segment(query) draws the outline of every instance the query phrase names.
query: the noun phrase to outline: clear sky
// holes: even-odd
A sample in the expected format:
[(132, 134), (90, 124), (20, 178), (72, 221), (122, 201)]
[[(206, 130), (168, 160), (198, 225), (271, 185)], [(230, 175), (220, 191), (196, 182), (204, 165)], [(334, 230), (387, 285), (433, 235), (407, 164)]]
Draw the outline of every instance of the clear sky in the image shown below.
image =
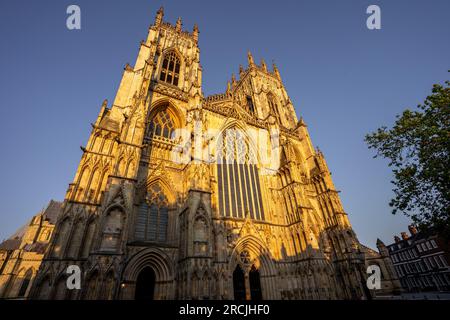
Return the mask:
[[(299, 115), (303, 117), (309, 128), (313, 143), (323, 151), (346, 210), (360, 240), (373, 248), (377, 237), (390, 244), (393, 235), (407, 229), (408, 219), (400, 215), (392, 216), (388, 203), (392, 195), (391, 174), (386, 161), (372, 158), (373, 152), (368, 150), (363, 140), (365, 134), (384, 124), (391, 125), (396, 115), (407, 107), (415, 108), (429, 94), (433, 84), (449, 79), (450, 59), (450, 0), (413, 1), (409, 0), (273, 1), (149, 1), (64, 0), (43, 1), (1, 0), (0, 5), (0, 119), (0, 178), (0, 239), (6, 238), (53, 199), (62, 200), (68, 185), (72, 180), (81, 156), (80, 146), (85, 145), (104, 98), (113, 101), (126, 62), (134, 64), (140, 41), (144, 38), (159, 6), (165, 5), (165, 20), (174, 23), (178, 16), (182, 16), (184, 28), (191, 30), (196, 21), (200, 29), (201, 62), (204, 71), (203, 86), (205, 94), (222, 93), (232, 72), (237, 73), (239, 64), (246, 64), (246, 51), (251, 50), (257, 62), (263, 57), (269, 65), (273, 58), (279, 67), (283, 81)], [(81, 6), (81, 30), (71, 31), (66, 28), (66, 9), (71, 3)], [(366, 9), (372, 3), (381, 7), (381, 30), (368, 30), (366, 26)]]

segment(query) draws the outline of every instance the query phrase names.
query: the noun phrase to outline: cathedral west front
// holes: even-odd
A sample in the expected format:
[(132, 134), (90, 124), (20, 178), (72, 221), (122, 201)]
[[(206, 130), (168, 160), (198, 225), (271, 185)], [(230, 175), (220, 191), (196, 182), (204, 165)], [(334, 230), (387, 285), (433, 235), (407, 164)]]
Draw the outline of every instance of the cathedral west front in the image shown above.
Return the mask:
[[(232, 75), (223, 93), (205, 97), (202, 92), (202, 72), (198, 42), (199, 32), (196, 25), (191, 32), (183, 30), (180, 18), (174, 26), (163, 20), (164, 13), (160, 8), (133, 65), (126, 65), (113, 103), (104, 102), (94, 123), (73, 181), (69, 186), (51, 238), (29, 291), (30, 299), (225, 299), (248, 300), (275, 299), (365, 299), (369, 294), (365, 286), (366, 272), (362, 249), (344, 210), (322, 153), (313, 147), (305, 122), (298, 118), (275, 64), (269, 69), (264, 61), (257, 63), (249, 52), (246, 67), (240, 66), (238, 76)], [(68, 290), (67, 285), (67, 267), (77, 265), (82, 272), (80, 289)]]

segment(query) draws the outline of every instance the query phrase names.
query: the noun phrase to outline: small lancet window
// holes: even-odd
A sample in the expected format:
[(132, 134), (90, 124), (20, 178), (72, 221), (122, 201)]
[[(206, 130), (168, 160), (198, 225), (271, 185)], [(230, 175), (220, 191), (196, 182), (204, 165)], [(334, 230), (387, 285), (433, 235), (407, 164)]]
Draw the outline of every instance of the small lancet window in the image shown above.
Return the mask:
[(252, 96), (248, 96), (246, 97), (248, 110), (252, 113), (254, 113), (255, 110), (254, 109), (253, 101), (251, 97)]
[(162, 67), (160, 75), (160, 80), (173, 85), (178, 86), (180, 70), (180, 61), (178, 57), (174, 52), (170, 52), (165, 55), (163, 60)]
[(271, 110), (273, 110), (278, 121), (281, 121), (281, 118), (279, 110), (274, 98), (272, 95), (268, 95), (267, 97), (270, 111)]

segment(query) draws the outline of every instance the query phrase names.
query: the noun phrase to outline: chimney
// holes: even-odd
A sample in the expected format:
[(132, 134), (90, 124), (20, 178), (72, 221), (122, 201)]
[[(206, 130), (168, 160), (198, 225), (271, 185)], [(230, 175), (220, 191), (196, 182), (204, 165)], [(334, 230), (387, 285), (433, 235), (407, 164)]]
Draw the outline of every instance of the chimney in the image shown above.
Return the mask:
[(398, 236), (394, 236), (394, 239), (396, 243), (400, 242), (401, 240)]
[(409, 238), (406, 232), (401, 232), (401, 236), (403, 240), (407, 240)]
[(414, 225), (410, 225), (409, 224), (408, 229), (410, 233), (412, 237), (413, 236), (417, 234), (417, 230), (415, 226)]

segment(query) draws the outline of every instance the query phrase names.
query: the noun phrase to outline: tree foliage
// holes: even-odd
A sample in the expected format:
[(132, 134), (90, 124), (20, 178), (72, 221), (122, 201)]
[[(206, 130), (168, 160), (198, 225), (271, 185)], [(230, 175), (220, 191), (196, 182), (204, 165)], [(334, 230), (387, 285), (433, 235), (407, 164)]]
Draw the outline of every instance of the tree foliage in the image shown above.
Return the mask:
[(405, 110), (401, 115), (397, 115), (396, 120), (392, 128), (382, 127), (365, 136), (365, 140), (370, 149), (376, 149), (376, 157), (382, 157), (388, 160), (394, 176), (394, 195), (389, 204), (393, 209), (392, 213), (402, 212), (411, 218), (422, 230), (433, 229), (448, 236), (450, 232), (450, 161), (449, 157), (450, 145), (450, 82), (446, 80), (445, 85), (434, 84), (431, 95), (415, 110)]

